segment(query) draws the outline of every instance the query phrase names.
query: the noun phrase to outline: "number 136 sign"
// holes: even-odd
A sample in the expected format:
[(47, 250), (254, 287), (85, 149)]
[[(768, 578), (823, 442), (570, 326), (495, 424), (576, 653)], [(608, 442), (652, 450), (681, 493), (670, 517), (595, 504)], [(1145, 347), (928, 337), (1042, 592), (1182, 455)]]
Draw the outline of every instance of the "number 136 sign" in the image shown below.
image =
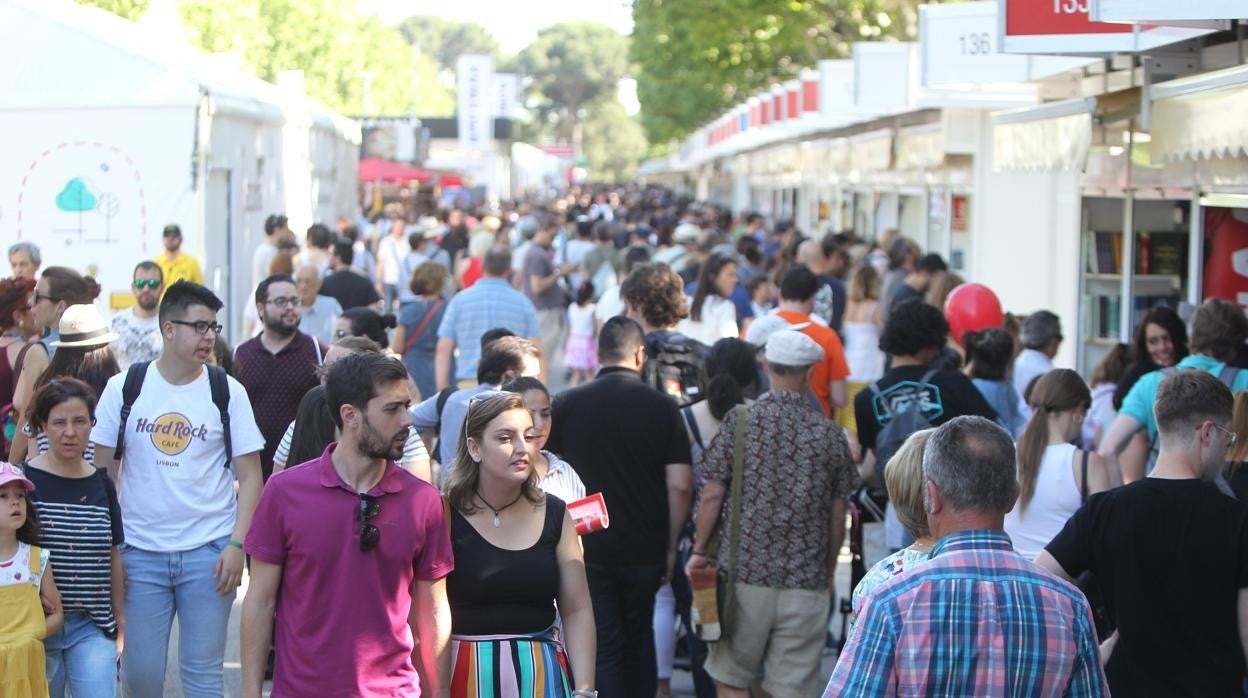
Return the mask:
[[(1028, 82), (1083, 65), (1088, 60), (1061, 57), (1039, 56), (1003, 55), (1000, 50), (998, 8), (996, 2), (967, 2), (962, 3), (920, 6), (920, 40), (924, 86)], [(1087, 2), (1087, 0), (1057, 0), (1061, 2)]]

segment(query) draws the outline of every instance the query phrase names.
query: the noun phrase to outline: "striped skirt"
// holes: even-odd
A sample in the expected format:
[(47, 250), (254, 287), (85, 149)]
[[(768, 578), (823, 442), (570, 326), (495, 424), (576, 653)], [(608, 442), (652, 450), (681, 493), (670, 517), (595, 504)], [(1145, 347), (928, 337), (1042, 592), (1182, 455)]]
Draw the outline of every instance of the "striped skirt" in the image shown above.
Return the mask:
[(531, 635), (465, 636), (453, 635), (451, 644), (452, 662), (451, 698), (564, 698), (571, 695), (572, 679), (567, 656), (554, 626), (548, 630)]

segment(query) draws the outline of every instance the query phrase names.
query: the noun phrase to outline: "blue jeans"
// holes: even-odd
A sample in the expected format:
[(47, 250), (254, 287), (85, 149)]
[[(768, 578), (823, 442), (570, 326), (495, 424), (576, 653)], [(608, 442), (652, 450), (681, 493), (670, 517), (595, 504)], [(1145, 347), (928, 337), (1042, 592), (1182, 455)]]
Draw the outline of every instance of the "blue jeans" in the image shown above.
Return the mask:
[(125, 596), (126, 642), (122, 657), (121, 674), (125, 695), (137, 698), (162, 698), (170, 631), (175, 613), (179, 623), (179, 663), (183, 694), (189, 698), (223, 696), (223, 662), (228, 624), (235, 592), (222, 596), (217, 593), (213, 569), (221, 552), (228, 543), (228, 535), (192, 550), (168, 553), (142, 550), (127, 544), (120, 546), (128, 582)]
[(82, 612), (67, 612), (62, 630), (45, 638), (46, 670), (51, 698), (63, 698), (68, 687), (69, 694), (75, 697), (112, 698), (115, 694), (117, 649), (116, 640), (106, 636), (87, 614)]

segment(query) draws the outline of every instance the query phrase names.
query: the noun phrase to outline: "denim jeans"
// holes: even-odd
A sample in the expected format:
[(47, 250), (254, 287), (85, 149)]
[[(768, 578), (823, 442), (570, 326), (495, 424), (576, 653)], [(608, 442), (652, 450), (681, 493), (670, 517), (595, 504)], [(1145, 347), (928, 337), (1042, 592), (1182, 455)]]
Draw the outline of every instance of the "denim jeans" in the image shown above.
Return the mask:
[(51, 698), (62, 698), (67, 692), (74, 697), (111, 698), (115, 695), (117, 647), (115, 639), (107, 637), (85, 612), (67, 612), (62, 630), (45, 638), (46, 670)]
[(125, 599), (126, 639), (121, 668), (123, 688), (126, 695), (136, 698), (160, 698), (163, 694), (170, 631), (175, 614), (179, 623), (179, 664), (183, 693), (188, 698), (223, 696), (223, 663), (229, 617), (235, 596), (233, 590), (224, 597), (217, 593), (213, 569), (221, 552), (228, 543), (228, 535), (192, 550), (168, 553), (142, 550), (127, 544), (121, 546), (127, 581)]
[(657, 688), (657, 671), (653, 627), (653, 613), (655, 597), (663, 573), (662, 564), (610, 567), (587, 564), (586, 570), (597, 629), (597, 656), (596, 687), (601, 698), (630, 698), (654, 696)]

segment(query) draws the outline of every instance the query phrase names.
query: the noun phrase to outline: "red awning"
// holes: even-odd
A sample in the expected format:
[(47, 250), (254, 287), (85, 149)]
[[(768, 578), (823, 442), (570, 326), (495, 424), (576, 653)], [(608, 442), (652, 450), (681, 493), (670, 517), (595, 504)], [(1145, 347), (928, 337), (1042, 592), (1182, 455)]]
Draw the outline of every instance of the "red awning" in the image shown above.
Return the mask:
[(378, 158), (367, 158), (360, 161), (359, 166), (359, 181), (380, 181), (401, 183), (415, 181), (422, 183), (428, 183), (434, 180), (434, 174), (429, 171)]
[(450, 174), (444, 174), (439, 177), (438, 182), (438, 187), (463, 187), (463, 182), (461, 176)]

